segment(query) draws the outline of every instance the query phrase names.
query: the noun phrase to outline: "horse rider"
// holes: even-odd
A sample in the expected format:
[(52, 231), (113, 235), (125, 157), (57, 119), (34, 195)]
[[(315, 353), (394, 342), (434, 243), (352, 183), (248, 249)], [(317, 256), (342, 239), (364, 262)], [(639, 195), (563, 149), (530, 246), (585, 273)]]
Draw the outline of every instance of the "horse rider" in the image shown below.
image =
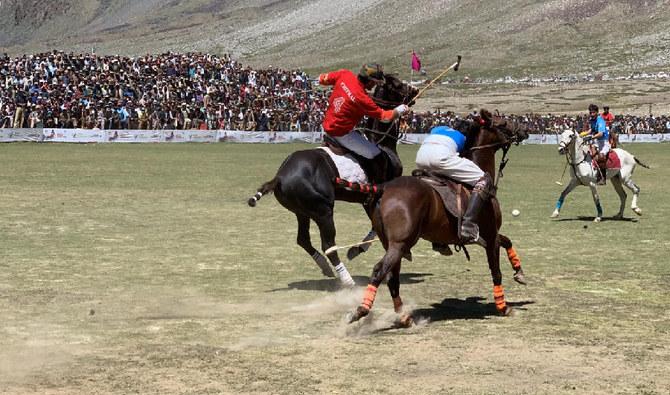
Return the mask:
[(607, 155), (610, 149), (609, 136), (609, 132), (607, 128), (605, 120), (598, 113), (598, 106), (594, 104), (590, 104), (588, 108), (589, 112), (590, 130), (585, 131), (581, 134), (585, 141), (591, 141), (590, 151), (592, 158), (596, 159), (598, 165), (597, 180), (598, 184), (605, 185), (605, 180)]
[(601, 115), (606, 124), (607, 129), (611, 132), (611, 127), (615, 117), (614, 116), (609, 110), (609, 106), (603, 106), (603, 112)]
[[(416, 162), (418, 168), (432, 171), (473, 187), (459, 231), (460, 240), (462, 244), (476, 243), (485, 246), (483, 239), (479, 236), (478, 217), (484, 205), (494, 193), (494, 189), (491, 176), (485, 173), (472, 161), (459, 155), (465, 150), (466, 137), (463, 133), (448, 126), (436, 126), (431, 129), (430, 135), (426, 137), (417, 153)], [(440, 245), (434, 245), (435, 249), (439, 251)]]
[(363, 65), (357, 75), (346, 69), (342, 69), (319, 75), (319, 84), (324, 85), (333, 85), (333, 90), (329, 98), (329, 104), (322, 125), (325, 132), (342, 146), (363, 158), (367, 161), (368, 172), (372, 183), (380, 183), (384, 181), (386, 158), (376, 144), (370, 141), (354, 130), (362, 118), (366, 115), (384, 122), (390, 122), (398, 118), (408, 111), (408, 105), (402, 104), (391, 110), (383, 110), (368, 96), (367, 91), (384, 82), (384, 73), (381, 65), (372, 63)]
[(604, 120), (606, 124), (606, 127), (609, 133), (609, 142), (611, 148), (617, 148), (618, 133), (611, 129), (613, 124), (615, 117), (609, 110), (609, 106), (603, 106), (603, 112), (601, 116)]

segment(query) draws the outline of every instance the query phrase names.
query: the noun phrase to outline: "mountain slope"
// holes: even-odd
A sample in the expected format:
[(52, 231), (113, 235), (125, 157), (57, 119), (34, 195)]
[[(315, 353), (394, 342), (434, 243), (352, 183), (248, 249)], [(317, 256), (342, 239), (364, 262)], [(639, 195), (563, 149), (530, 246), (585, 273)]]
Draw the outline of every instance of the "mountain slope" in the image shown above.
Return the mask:
[(666, 69), (670, 66), (670, 1), (618, 0), (553, 0), (549, 1), (519, 0), (502, 1), (430, 0), (405, 1), (393, 0), (237, 0), (225, 1), (203, 0), (63, 0), (1, 0), (0, 5), (0, 50), (16, 54), (56, 49), (137, 55), (149, 52), (186, 51), (231, 52), (244, 62), (257, 66), (273, 65), (319, 70), (341, 66), (352, 67), (366, 61), (382, 62), (390, 69), (408, 71), (409, 52), (413, 49), (418, 51), (429, 72), (437, 72), (453, 62), (456, 54), (462, 54), (470, 74), (491, 77), (607, 72), (615, 74)]

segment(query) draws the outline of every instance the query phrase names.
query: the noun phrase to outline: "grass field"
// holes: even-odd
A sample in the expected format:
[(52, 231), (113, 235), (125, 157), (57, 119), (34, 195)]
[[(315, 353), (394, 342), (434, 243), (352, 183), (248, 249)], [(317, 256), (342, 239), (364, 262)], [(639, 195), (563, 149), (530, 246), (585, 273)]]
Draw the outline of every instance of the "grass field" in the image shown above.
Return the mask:
[[(400, 293), (421, 320), (411, 329), (392, 329), (392, 305), (386, 287), (381, 288), (371, 317), (349, 326), (343, 317), (359, 303), (362, 289), (338, 290), (335, 280), (323, 278), (311, 259), (295, 243), (295, 218), (268, 195), (253, 209), (245, 201), (271, 176), (288, 153), (307, 146), (210, 144), (103, 145), (1, 144), (0, 151), (0, 394), (252, 393), (581, 394), (662, 394), (670, 392), (670, 314), (668, 310), (670, 231), (670, 145), (641, 144), (624, 146), (654, 169), (637, 168), (633, 179), (642, 189), (639, 203), (644, 215), (638, 218), (630, 209), (630, 192), (624, 221), (591, 222), (595, 210), (588, 188), (578, 188), (568, 197), (559, 220), (548, 219), (561, 189), (554, 182), (560, 178), (564, 163), (554, 146), (515, 146), (498, 194), (505, 214), (502, 231), (514, 240), (530, 284), (514, 284), (510, 265), (502, 263), (507, 301), (516, 308), (513, 317), (496, 316), (490, 276), (482, 250), (471, 248), (471, 263), (460, 254), (447, 258), (434, 253), (424, 240), (414, 248), (414, 262), (404, 262)], [(364, 236), (370, 225), (359, 206), (339, 202), (335, 210), (339, 245), (354, 243)], [(346, 265), (361, 287), (383, 251), (374, 244), (367, 254)], [(618, 198), (610, 185), (600, 190), (606, 217), (616, 214)], [(407, 173), (411, 169), (416, 147), (400, 146)], [(514, 207), (522, 212), (518, 218), (508, 214)]]

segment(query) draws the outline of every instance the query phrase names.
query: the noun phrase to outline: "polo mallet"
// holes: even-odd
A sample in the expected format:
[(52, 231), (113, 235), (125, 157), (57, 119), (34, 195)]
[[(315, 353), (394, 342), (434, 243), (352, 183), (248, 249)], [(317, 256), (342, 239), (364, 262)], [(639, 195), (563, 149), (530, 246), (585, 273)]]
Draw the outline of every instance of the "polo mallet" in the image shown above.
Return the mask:
[(562, 180), (563, 180), (564, 175), (567, 168), (568, 162), (566, 158), (566, 162), (563, 170), (562, 175), (560, 179), (560, 181), (555, 181), (556, 184), (560, 186), (563, 186)]
[(421, 89), (413, 99), (414, 100), (416, 101), (433, 83), (444, 76), (449, 70), (453, 69), (454, 71), (458, 71), (462, 57), (459, 54), (457, 57), (457, 61), (447, 68), (435, 78), (428, 83), (425, 87)]
[(375, 238), (357, 243), (340, 247), (336, 246), (331, 247), (329, 248), (325, 251), (325, 255), (327, 255), (331, 253), (339, 250), (371, 243), (377, 241), (379, 241), (379, 239), (375, 237)]

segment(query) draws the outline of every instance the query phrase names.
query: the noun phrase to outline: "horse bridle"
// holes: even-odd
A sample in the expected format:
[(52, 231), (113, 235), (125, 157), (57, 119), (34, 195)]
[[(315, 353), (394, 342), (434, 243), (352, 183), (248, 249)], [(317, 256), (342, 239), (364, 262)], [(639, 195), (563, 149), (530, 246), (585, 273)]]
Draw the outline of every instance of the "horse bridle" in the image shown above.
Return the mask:
[(501, 141), (493, 143), (470, 147), (468, 151), (482, 150), (480, 149), (492, 148), (496, 149), (501, 147), (503, 151), (503, 155), (498, 169), (498, 176), (496, 179), (494, 187), (497, 188), (499, 180), (504, 177), (503, 171), (509, 160), (507, 154), (513, 143), (519, 144), (518, 136), (513, 133), (510, 135), (501, 131), (491, 123), (491, 125), (487, 126), (484, 120), (480, 118), (479, 127), (482, 128), (486, 127), (486, 128), (495, 132)]
[(570, 135), (570, 142), (568, 143), (564, 143), (563, 141), (559, 142), (559, 148), (563, 149), (565, 152), (566, 157), (571, 157), (568, 161), (569, 164), (574, 167), (580, 163), (585, 162), (587, 161), (585, 157), (581, 162), (576, 162), (575, 158), (570, 154), (570, 149), (569, 151), (568, 146), (571, 144), (576, 144), (576, 137), (578, 133), (576, 131), (572, 131), (574, 132)]

